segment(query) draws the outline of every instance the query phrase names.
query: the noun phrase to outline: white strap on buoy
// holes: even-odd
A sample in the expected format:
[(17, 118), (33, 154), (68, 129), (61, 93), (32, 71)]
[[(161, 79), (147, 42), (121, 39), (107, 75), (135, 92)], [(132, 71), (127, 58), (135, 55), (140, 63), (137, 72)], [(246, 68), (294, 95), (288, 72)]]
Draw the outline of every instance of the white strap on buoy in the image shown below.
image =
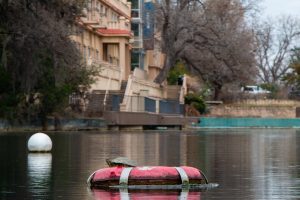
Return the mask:
[(120, 195), (120, 200), (130, 200), (130, 198), (129, 193), (127, 188), (121, 188), (119, 189)]
[(128, 185), (128, 181), (130, 173), (133, 168), (134, 167), (127, 167), (123, 168), (123, 169), (120, 176), (119, 185), (126, 186)]
[(182, 181), (182, 185), (185, 186), (187, 186), (189, 183), (189, 179), (185, 171), (180, 167), (175, 167), (178, 172), (180, 175)]
[(188, 200), (189, 189), (188, 191), (188, 189), (182, 189), (182, 190), (178, 199), (179, 200)]

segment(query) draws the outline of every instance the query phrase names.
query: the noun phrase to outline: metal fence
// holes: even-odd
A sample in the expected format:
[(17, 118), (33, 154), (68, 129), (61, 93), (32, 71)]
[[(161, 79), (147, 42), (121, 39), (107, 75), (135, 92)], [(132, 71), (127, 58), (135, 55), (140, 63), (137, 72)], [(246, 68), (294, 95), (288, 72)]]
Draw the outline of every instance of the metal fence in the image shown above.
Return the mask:
[[(125, 96), (122, 94), (108, 94), (98, 93), (96, 94), (89, 94), (86, 106), (86, 112), (92, 114), (96, 114), (101, 115), (105, 111), (116, 111), (139, 112), (145, 112), (165, 114), (179, 114), (184, 115), (184, 105), (177, 100), (163, 100), (140, 96)], [(76, 96), (72, 96), (70, 99), (70, 105), (80, 105), (80, 102), (82, 102), (82, 99)], [(121, 111), (120, 104), (124, 103), (122, 110)]]
[(145, 98), (145, 111), (147, 112), (151, 112), (155, 113), (156, 111), (156, 100), (146, 97)]
[(179, 104), (181, 103), (177, 100), (161, 100), (153, 99), (148, 97), (136, 96), (127, 96), (127, 111), (132, 112), (148, 112), (164, 114), (179, 114), (184, 115), (184, 104)]
[(184, 105), (179, 103), (179, 101), (175, 100), (160, 100), (159, 103), (159, 113), (166, 114), (184, 114)]

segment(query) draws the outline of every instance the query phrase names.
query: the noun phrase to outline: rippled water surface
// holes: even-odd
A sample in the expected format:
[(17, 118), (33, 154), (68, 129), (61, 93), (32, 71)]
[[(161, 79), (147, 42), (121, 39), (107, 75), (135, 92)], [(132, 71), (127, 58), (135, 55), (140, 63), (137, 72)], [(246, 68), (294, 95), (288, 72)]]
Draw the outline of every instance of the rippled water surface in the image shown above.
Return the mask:
[[(32, 133), (0, 133), (0, 199), (62, 199), (66, 200), (105, 199), (215, 199), (300, 199), (300, 131), (293, 129), (247, 129), (221, 130), (203, 130), (191, 132), (86, 132), (48, 133), (53, 142), (52, 153), (40, 154), (27, 153), (27, 141)], [(162, 165), (175, 166), (186, 165), (200, 168), (206, 175), (210, 181), (221, 184), (218, 188), (206, 191), (192, 191), (188, 192), (174, 191), (123, 191), (108, 191), (100, 190), (90, 191), (86, 185), (86, 180), (93, 171), (106, 166), (105, 159), (119, 156), (126, 156), (136, 161), (141, 165)]]

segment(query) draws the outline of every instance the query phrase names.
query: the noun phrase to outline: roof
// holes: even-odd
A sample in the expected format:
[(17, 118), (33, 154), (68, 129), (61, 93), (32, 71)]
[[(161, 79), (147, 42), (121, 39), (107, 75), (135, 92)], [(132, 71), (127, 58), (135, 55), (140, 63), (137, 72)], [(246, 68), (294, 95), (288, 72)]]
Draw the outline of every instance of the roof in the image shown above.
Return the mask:
[(97, 32), (101, 34), (101, 35), (108, 36), (126, 36), (130, 37), (131, 35), (131, 31), (118, 29), (110, 29), (101, 28), (97, 29)]

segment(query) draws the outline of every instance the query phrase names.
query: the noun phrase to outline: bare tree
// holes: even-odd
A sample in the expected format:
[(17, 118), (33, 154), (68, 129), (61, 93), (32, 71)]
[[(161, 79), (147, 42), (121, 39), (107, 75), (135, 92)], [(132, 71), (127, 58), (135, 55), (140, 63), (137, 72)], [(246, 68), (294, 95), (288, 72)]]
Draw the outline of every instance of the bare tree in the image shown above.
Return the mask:
[(166, 55), (164, 64), (164, 68), (161, 70), (160, 74), (156, 77), (155, 82), (162, 83), (165, 79), (169, 70), (173, 67), (178, 59), (180, 59), (182, 53), (187, 44), (191, 43), (194, 30), (193, 24), (196, 24), (199, 14), (203, 12), (203, 5), (202, 1), (198, 0), (180, 0), (176, 1), (168, 0), (162, 0), (157, 5), (157, 27), (160, 32), (161, 36), (162, 48), (162, 52)]
[(173, 63), (178, 59), (185, 61), (190, 70), (194, 72), (215, 89), (215, 94), (214, 98), (218, 99), (221, 90), (224, 84), (234, 83), (238, 85), (244, 82), (250, 81), (256, 74), (253, 40), (253, 35), (251, 30), (245, 21), (245, 13), (252, 9), (250, 5), (254, 2), (247, 4), (243, 4), (237, 0), (229, 0), (221, 1), (207, 0), (200, 3), (198, 1), (193, 4), (189, 2), (185, 9), (180, 9), (176, 7), (176, 12), (170, 11), (164, 13), (169, 13), (167, 16), (173, 20), (172, 23), (165, 23), (167, 18), (163, 17), (163, 24), (167, 28), (162, 28), (163, 52), (166, 53), (166, 60), (165, 67), (161, 74), (157, 77), (156, 81), (160, 82), (164, 79), (165, 73), (174, 65)]
[(276, 21), (270, 19), (261, 23), (256, 24), (254, 28), (257, 48), (256, 52), (257, 64), (259, 71), (259, 78), (262, 82), (267, 83), (272, 83), (278, 84), (282, 78), (287, 72), (289, 69), (289, 62), (291, 51), (296, 40), (299, 39), (300, 33), (300, 25), (297, 19), (289, 16), (285, 16)]

